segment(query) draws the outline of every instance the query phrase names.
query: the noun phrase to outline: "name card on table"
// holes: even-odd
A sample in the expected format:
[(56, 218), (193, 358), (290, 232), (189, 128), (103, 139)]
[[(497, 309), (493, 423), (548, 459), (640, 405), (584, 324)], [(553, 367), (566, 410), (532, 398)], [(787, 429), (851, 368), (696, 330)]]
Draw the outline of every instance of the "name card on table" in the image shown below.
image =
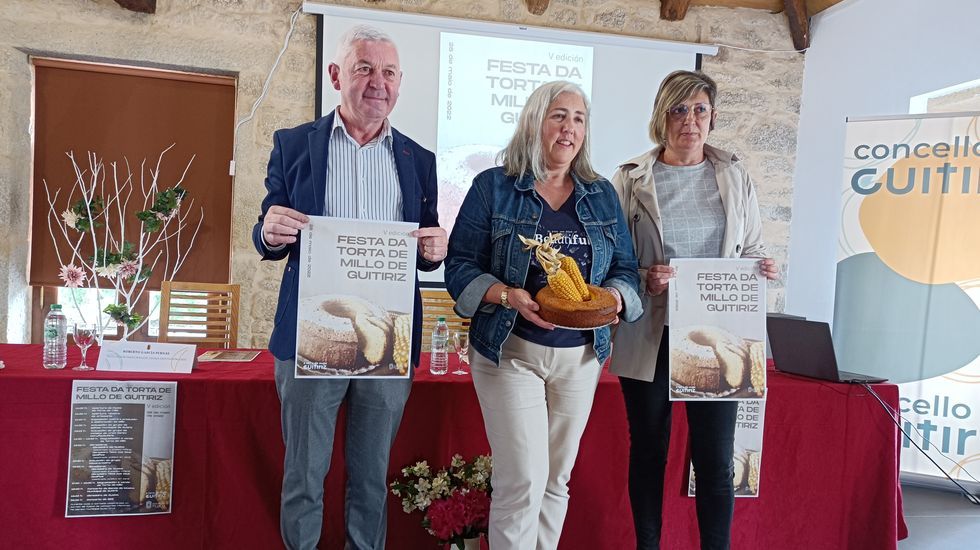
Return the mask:
[(162, 373), (191, 373), (196, 355), (196, 345), (187, 344), (125, 341), (105, 341), (102, 345), (96, 369), (102, 371), (150, 372)]

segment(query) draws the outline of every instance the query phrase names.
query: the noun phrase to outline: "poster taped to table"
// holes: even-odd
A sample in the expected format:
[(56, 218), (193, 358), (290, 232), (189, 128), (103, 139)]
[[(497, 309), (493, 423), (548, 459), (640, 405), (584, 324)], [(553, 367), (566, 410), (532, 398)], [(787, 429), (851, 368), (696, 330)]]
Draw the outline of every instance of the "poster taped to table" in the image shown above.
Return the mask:
[(415, 288), (417, 240), (409, 233), (419, 227), (417, 223), (377, 221), (311, 216), (308, 226), (301, 234), (295, 378), (406, 378), (409, 374)]
[[(734, 446), (734, 488), (736, 497), (758, 497), (760, 486), (762, 452), (764, 428), (765, 400), (743, 400), (738, 402), (738, 414), (736, 424)], [(689, 470), (688, 496), (695, 497), (696, 491), (695, 472), (691, 464)]]
[(670, 264), (677, 271), (668, 288), (670, 400), (731, 400), (764, 398), (766, 390), (766, 360), (765, 351), (766, 329), (766, 278), (759, 272), (758, 259), (673, 259)]
[(177, 382), (92, 380), (74, 380), (72, 389), (66, 517), (119, 516), (170, 513), (172, 508), (174, 428)]

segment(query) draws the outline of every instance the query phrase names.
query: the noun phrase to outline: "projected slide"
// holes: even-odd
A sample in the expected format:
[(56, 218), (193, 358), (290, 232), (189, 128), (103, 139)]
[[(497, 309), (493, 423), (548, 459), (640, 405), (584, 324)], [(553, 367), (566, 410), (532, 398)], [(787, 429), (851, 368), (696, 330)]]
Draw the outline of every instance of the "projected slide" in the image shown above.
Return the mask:
[(475, 175), (495, 165), (496, 156), (513, 134), (521, 110), (531, 92), (541, 84), (559, 79), (573, 82), (581, 86), (587, 95), (591, 96), (593, 60), (593, 47), (443, 32), (440, 39), (440, 55), (437, 148), (437, 169), (439, 180), (440, 225), (451, 231), (459, 207)]
[[(496, 157), (513, 133), (517, 118), (533, 88), (558, 78), (579, 84), (591, 100), (592, 163), (599, 174), (609, 177), (620, 163), (650, 148), (647, 125), (659, 83), (671, 70), (695, 68), (698, 53), (715, 54), (714, 46), (642, 39), (631, 37), (446, 18), (390, 11), (351, 8), (306, 1), (303, 10), (324, 16), (318, 56), (325, 67), (335, 60), (337, 40), (354, 25), (368, 24), (388, 34), (397, 45), (403, 75), (397, 105), (389, 118), (394, 127), (436, 154), (440, 190), (439, 207), (441, 225), (451, 231), (460, 204), (476, 173), (495, 165)], [(328, 114), (341, 100), (325, 69), (319, 84), (321, 114)], [(442, 271), (419, 273), (422, 282), (442, 284)]]

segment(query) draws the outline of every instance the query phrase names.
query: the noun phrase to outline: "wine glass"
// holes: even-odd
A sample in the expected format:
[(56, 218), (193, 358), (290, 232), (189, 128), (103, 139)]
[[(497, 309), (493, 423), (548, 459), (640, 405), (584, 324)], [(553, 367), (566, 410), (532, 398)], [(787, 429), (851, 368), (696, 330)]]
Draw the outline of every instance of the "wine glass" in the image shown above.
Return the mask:
[(456, 370), (453, 371), (452, 374), (459, 375), (466, 375), (468, 373), (465, 367), (469, 364), (468, 352), (469, 344), (468, 331), (458, 331), (453, 334), (453, 341), (454, 347), (459, 359)]
[(97, 334), (97, 330), (94, 324), (79, 323), (74, 325), (73, 337), (76, 345), (80, 348), (82, 358), (81, 363), (77, 366), (73, 367), (73, 370), (84, 371), (93, 370), (93, 367), (87, 365), (86, 360), (87, 350), (94, 342)]

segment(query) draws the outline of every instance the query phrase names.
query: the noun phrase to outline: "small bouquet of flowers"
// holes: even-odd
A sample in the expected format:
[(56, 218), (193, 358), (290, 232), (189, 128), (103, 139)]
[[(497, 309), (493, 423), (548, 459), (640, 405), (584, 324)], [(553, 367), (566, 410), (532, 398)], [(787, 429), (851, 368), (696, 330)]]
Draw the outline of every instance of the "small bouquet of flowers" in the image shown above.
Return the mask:
[(411, 513), (417, 510), (424, 513), (422, 524), (425, 529), (439, 540), (440, 544), (450, 544), (460, 549), (464, 549), (464, 540), (476, 538), (487, 532), (490, 506), (492, 458), (481, 454), (468, 463), (457, 453), (452, 459), (449, 467), (433, 472), (426, 460), (401, 469), (402, 476), (390, 484), (392, 494), (401, 498), (404, 512)]

